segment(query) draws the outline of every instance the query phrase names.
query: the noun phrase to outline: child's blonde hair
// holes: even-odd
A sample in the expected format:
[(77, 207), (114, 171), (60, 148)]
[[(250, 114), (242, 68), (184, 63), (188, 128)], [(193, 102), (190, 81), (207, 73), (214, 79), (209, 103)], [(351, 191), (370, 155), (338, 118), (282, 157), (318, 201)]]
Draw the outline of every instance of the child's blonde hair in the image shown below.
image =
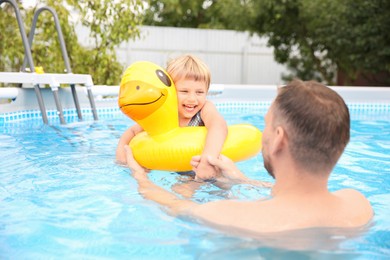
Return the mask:
[(209, 69), (205, 63), (198, 58), (189, 54), (185, 54), (187, 55), (180, 56), (176, 58), (169, 61), (167, 65), (167, 69), (166, 70), (173, 80), (175, 82), (181, 79), (191, 79), (197, 81), (201, 81), (206, 83), (208, 90), (210, 85), (211, 77)]

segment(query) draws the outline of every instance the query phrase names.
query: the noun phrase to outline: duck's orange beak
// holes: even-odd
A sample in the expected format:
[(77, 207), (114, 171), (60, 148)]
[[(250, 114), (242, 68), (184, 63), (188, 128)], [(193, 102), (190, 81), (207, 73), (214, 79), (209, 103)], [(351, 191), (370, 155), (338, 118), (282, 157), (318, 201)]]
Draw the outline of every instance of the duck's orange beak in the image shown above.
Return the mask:
[(159, 88), (147, 83), (140, 81), (129, 81), (121, 86), (118, 100), (119, 106), (123, 113), (125, 114), (135, 121), (141, 120), (150, 115), (161, 107), (165, 102), (167, 98), (168, 94), (167, 89), (163, 88)]

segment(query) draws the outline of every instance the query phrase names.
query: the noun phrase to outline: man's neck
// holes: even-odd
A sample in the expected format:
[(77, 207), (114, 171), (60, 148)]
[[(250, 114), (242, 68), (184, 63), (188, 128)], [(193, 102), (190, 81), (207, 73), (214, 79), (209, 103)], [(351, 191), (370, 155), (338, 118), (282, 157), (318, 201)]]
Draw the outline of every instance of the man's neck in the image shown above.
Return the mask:
[(322, 194), (329, 193), (327, 188), (328, 180), (328, 173), (313, 173), (301, 170), (290, 168), (289, 170), (285, 169), (283, 173), (275, 172), (275, 183), (272, 192), (272, 197), (293, 196), (295, 195), (300, 196), (310, 194), (312, 197), (315, 193), (319, 195)]

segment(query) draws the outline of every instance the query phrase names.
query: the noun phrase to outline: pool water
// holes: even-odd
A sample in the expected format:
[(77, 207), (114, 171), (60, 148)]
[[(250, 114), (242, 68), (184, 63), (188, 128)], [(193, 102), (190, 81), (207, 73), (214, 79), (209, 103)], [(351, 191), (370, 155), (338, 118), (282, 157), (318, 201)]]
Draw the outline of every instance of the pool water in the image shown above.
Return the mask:
[[(365, 194), (371, 202), (376, 215), (368, 227), (352, 230), (337, 230), (330, 235), (317, 229), (266, 235), (257, 240), (226, 234), (187, 220), (170, 216), (159, 205), (143, 199), (137, 191), (137, 186), (128, 169), (113, 163), (117, 140), (126, 128), (134, 123), (115, 108), (108, 114), (100, 115), (100, 120), (95, 122), (87, 118), (83, 123), (68, 117), (69, 124), (61, 125), (53, 118), (50, 125), (43, 125), (39, 119), (7, 122), (0, 126), (0, 259), (173, 259), (265, 259), (272, 258), (305, 259), (388, 259), (390, 255), (390, 118), (389, 112), (351, 110), (352, 120), (351, 141), (330, 178), (330, 189), (355, 188)], [(209, 182), (198, 189), (192, 199), (201, 203), (225, 198), (251, 200), (269, 196), (270, 190), (246, 185), (235, 185), (228, 189), (220, 189)], [(252, 123), (262, 130), (264, 126), (263, 117), (269, 104), (242, 108), (228, 104), (217, 106), (230, 124)], [(237, 165), (250, 177), (261, 180), (272, 181), (264, 169), (261, 154)], [(185, 180), (174, 173), (154, 171), (149, 174), (153, 181), (167, 189)]]

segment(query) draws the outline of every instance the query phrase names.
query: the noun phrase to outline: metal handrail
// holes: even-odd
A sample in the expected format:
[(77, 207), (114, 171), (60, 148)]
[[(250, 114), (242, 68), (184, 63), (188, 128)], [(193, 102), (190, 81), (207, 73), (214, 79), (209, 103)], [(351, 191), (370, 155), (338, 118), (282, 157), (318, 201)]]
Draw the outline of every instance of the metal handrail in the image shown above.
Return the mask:
[[(13, 6), (18, 24), (20, 33), (21, 35), (25, 53), (25, 56), (30, 66), (30, 68), (31, 72), (35, 72), (35, 69), (32, 57), (30, 45), (27, 39), (27, 35), (25, 31), (23, 21), (21, 17), (20, 10), (15, 0), (0, 0), (0, 5), (7, 2)], [(34, 84), (34, 88), (37, 98), (43, 121), (46, 124), (48, 124), (48, 120), (46, 112), (46, 110), (42, 96), (42, 94), (38, 84)]]
[[(26, 67), (28, 62), (31, 74), (35, 74), (35, 69), (32, 57), (31, 50), (38, 18), (43, 11), (49, 11), (53, 16), (58, 37), (60, 44), (62, 56), (65, 64), (65, 71), (69, 76), (69, 78), (73, 78), (78, 74), (73, 74), (71, 70), (69, 59), (57, 13), (52, 7), (41, 7), (35, 12), (28, 40), (25, 32), (23, 23), (20, 12), (15, 0), (0, 0), (0, 4), (4, 2), (10, 3), (14, 8), (25, 50), (25, 55), (21, 71), (26, 71)], [(44, 123), (47, 124), (48, 122), (47, 116), (39, 84), (44, 84), (44, 82), (33, 82), (39, 105)], [(50, 85), (53, 94), (59, 117), (61, 123), (65, 124), (62, 106), (59, 98), (58, 91), (59, 85), (55, 84)], [(93, 115), (94, 120), (98, 120), (97, 112), (93, 94), (92, 93), (92, 79), (90, 84), (86, 84), (87, 92)], [(71, 89), (73, 98), (79, 119), (82, 120), (82, 115), (79, 101), (77, 95), (76, 86), (74, 85), (78, 82), (69, 82)], [(49, 73), (51, 78), (59, 79), (62, 75)], [(0, 76), (9, 79), (13, 77), (5, 73)], [(31, 78), (36, 78), (45, 79), (41, 77), (35, 76)]]
[[(39, 16), (43, 11), (47, 11), (51, 13), (53, 17), (60, 45), (61, 51), (65, 66), (65, 73), (72, 73), (71, 69), (68, 55), (65, 42), (63, 36), (62, 31), (57, 13), (53, 8), (45, 6), (40, 8), (35, 12), (29, 36), (29, 43), (31, 48), (33, 42), (37, 21)], [(79, 119), (82, 120), (82, 115), (79, 101), (77, 95), (75, 84), (70, 84), (71, 89), (73, 98), (78, 116)], [(58, 110), (61, 122), (64, 123), (64, 121), (60, 102), (59, 101), (57, 89), (53, 89), (53, 93)], [(87, 88), (88, 92), (88, 95), (94, 117), (95, 120), (97, 120), (97, 115), (96, 108), (93, 96), (90, 88)], [(22, 68), (22, 70), (25, 70), (27, 62), (28, 62), (27, 57), (25, 57)]]
[[(31, 28), (29, 35), (29, 43), (31, 48), (32, 46), (33, 40), (35, 32), (37, 21), (39, 16), (42, 12), (46, 10), (50, 12), (52, 15), (54, 19), (55, 25), (58, 35), (58, 37), (62, 54), (66, 69), (65, 72), (70, 73), (71, 73), (71, 69), (68, 55), (65, 43), (60, 25), (57, 13), (56, 12), (53, 8), (45, 6), (38, 9), (34, 14), (34, 16)], [(25, 57), (22, 68), (22, 70), (25, 70), (27, 63), (27, 58)]]

